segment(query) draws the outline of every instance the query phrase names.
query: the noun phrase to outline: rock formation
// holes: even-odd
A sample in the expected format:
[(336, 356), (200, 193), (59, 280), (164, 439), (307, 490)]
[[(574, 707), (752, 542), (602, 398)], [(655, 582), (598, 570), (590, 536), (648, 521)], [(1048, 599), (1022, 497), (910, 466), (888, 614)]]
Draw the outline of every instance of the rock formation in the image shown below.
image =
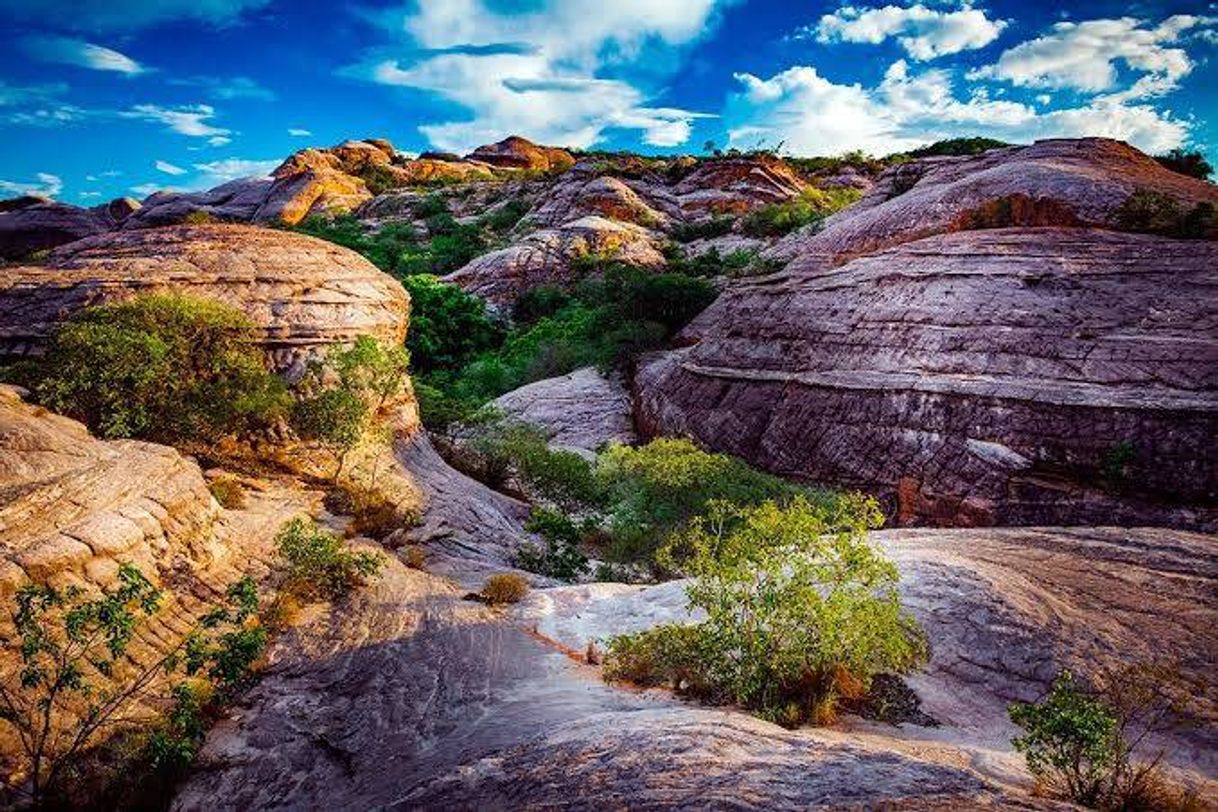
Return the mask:
[(115, 229), (139, 209), (140, 204), (133, 200), (122, 198), (91, 208), (82, 208), (37, 197), (29, 196), (0, 202), (0, 259), (23, 259), (33, 253), (42, 251), (79, 239)]
[(607, 377), (591, 366), (565, 375), (535, 382), (503, 395), (491, 402), (490, 406), (508, 419), (522, 421), (540, 429), (553, 447), (592, 453), (610, 443), (632, 444), (636, 439), (632, 423), (630, 395), (624, 384), (615, 374)]
[(499, 142), (479, 147), (466, 157), (466, 161), (475, 161), (502, 168), (521, 169), (548, 172), (559, 172), (570, 168), (576, 161), (566, 149), (539, 146), (524, 138), (517, 136), (510, 136)]
[(318, 239), (276, 230), (234, 225), (187, 225), (117, 232), (78, 241), (52, 252), (45, 266), (8, 268), (0, 279), (0, 352), (17, 354), (36, 351), (62, 319), (88, 305), (141, 292), (177, 291), (224, 301), (245, 312), (260, 329), (263, 343), (279, 370), (299, 371), (301, 363), (321, 348), (366, 334), (394, 343), (403, 341), (409, 317), (409, 297), (400, 284), (352, 251)]
[(765, 204), (777, 202), (797, 196), (808, 184), (800, 178), (788, 164), (779, 158), (757, 157), (732, 157), (701, 162), (673, 188), (683, 214), (689, 219), (715, 215), (738, 215)]
[(1212, 291), (1218, 244), (1085, 229), (1041, 228), (958, 232), (914, 241), (822, 272), (793, 272), (734, 286), (686, 329), (690, 347), (654, 357), (642, 365), (636, 380), (640, 424), (650, 433), (681, 433), (787, 476), (876, 491), (888, 497), (898, 519), (946, 524), (1021, 524), (1165, 521), (1185, 526), (1213, 526), (1218, 483), (1212, 439), (1218, 435), (1218, 311)]
[(662, 269), (665, 263), (654, 236), (644, 228), (598, 216), (587, 216), (558, 227), (535, 231), (508, 247), (482, 255), (443, 279), (494, 304), (507, 305), (523, 292), (538, 285), (569, 285), (579, 280), (582, 274), (577, 261), (585, 257), (594, 256), (610, 258), (641, 268)]

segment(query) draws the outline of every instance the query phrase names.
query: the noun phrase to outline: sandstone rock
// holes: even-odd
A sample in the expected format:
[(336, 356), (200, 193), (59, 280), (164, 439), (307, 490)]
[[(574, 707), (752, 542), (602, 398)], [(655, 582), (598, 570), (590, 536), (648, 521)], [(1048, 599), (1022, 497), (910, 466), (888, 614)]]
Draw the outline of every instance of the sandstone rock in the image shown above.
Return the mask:
[(593, 367), (586, 367), (556, 378), (541, 380), (512, 391), (492, 401), (490, 406), (511, 419), (523, 421), (540, 429), (554, 447), (587, 452), (592, 452), (609, 443), (632, 444), (636, 439), (632, 423), (630, 395), (622, 381), (616, 376), (606, 377)]
[(924, 158), (891, 168), (861, 201), (827, 220), (819, 233), (796, 232), (778, 243), (767, 255), (792, 261), (792, 272), (807, 271), (933, 234), (981, 227), (1112, 225), (1114, 213), (1134, 190), (1145, 187), (1170, 194), (1187, 207), (1203, 201), (1218, 202), (1218, 186), (1175, 173), (1123, 142), (1099, 138), (1044, 140), (1030, 146), (995, 149), (975, 156)]
[(253, 221), (264, 203), (273, 183), (269, 178), (246, 178), (230, 181), (206, 191), (182, 193), (168, 192), (157, 192), (145, 199), (141, 209), (124, 223), (124, 228), (132, 229), (179, 224), (185, 221), (188, 216), (201, 214), (219, 221), (248, 222)]
[(759, 206), (784, 200), (797, 196), (807, 185), (791, 168), (788, 164), (780, 159), (763, 157), (731, 157), (702, 161), (673, 188), (684, 216), (691, 219), (710, 215), (741, 214)]
[(782, 475), (874, 491), (887, 498), (898, 520), (953, 524), (1133, 523), (1151, 521), (1193, 527), (1215, 527), (1218, 469), (1212, 446), (1218, 430), (1218, 305), (1210, 291), (1218, 244), (1082, 229), (1007, 229), (956, 233), (923, 239), (818, 273), (786, 274), (732, 286), (686, 329), (692, 346), (643, 362), (635, 381), (639, 426), (647, 432), (688, 434), (709, 447), (733, 453)]
[(543, 226), (555, 226), (589, 215), (593, 215), (651, 228), (661, 228), (669, 222), (668, 216), (655, 209), (624, 181), (612, 176), (593, 176), (589, 178), (571, 171), (549, 190), (542, 203), (528, 214), (529, 220)]
[(28, 196), (7, 201), (0, 210), (0, 259), (17, 259), (82, 238), (112, 230), (125, 221), (139, 206), (137, 202), (122, 198), (91, 208), (82, 208), (37, 197)]
[(587, 216), (558, 227), (536, 231), (509, 247), (480, 256), (442, 279), (499, 306), (509, 304), (525, 290), (541, 284), (568, 285), (579, 280), (579, 272), (571, 261), (592, 254), (607, 256), (637, 267), (659, 269), (664, 267), (665, 259), (656, 246), (655, 239), (645, 228), (596, 216)]
[(572, 166), (575, 160), (565, 149), (539, 146), (519, 136), (510, 136), (499, 142), (478, 147), (470, 155), (466, 156), (466, 160), (478, 161), (498, 167), (544, 171), (562, 171)]
[(199, 225), (128, 231), (97, 236), (60, 248), (49, 257), (47, 267), (10, 267), (0, 279), (0, 352), (15, 353), (35, 352), (61, 320), (82, 307), (143, 292), (172, 290), (223, 301), (245, 312), (262, 332), (261, 340), (279, 370), (298, 373), (303, 362), (331, 344), (345, 342), (365, 334), (398, 344), (404, 339), (409, 316), (409, 298), (402, 286), (356, 253), (324, 241), (282, 231), (235, 225)]

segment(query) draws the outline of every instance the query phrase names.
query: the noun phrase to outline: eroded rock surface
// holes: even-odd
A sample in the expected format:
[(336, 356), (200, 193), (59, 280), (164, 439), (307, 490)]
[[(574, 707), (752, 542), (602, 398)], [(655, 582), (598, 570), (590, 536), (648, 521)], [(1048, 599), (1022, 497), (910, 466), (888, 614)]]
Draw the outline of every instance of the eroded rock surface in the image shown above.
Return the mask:
[(637, 439), (632, 424), (630, 395), (624, 383), (616, 374), (605, 376), (593, 367), (586, 367), (565, 375), (532, 383), (496, 398), (490, 405), (510, 419), (523, 421), (540, 429), (553, 447), (593, 452), (610, 443), (631, 444)]
[(711, 448), (732, 452), (779, 474), (880, 492), (900, 521), (950, 524), (1130, 523), (1158, 521), (1193, 527), (1213, 527), (1218, 486), (1213, 440), (1218, 432), (1218, 298), (1214, 297), (1218, 243), (1175, 240), (1086, 229), (1007, 229), (954, 233), (916, 241), (818, 273), (785, 274), (731, 287), (686, 329), (692, 347), (660, 354), (642, 363), (635, 382), (639, 425), (648, 433), (688, 434)]
[(60, 248), (49, 256), (46, 266), (8, 268), (0, 279), (0, 351), (17, 354), (37, 351), (59, 322), (82, 307), (148, 292), (175, 291), (223, 301), (245, 312), (262, 334), (262, 342), (280, 371), (298, 371), (305, 359), (328, 346), (367, 334), (395, 344), (404, 340), (409, 316), (409, 297), (400, 284), (354, 252), (325, 241), (280, 231), (238, 225), (201, 225), (118, 232), (89, 238)]
[(139, 209), (140, 204), (133, 200), (122, 198), (90, 208), (82, 208), (37, 197), (30, 196), (4, 201), (0, 211), (0, 259), (21, 259), (29, 255), (89, 236), (106, 232), (118, 227)]
[(524, 138), (517, 136), (510, 136), (499, 142), (479, 147), (465, 158), (469, 161), (476, 161), (498, 167), (539, 171), (562, 171), (572, 166), (576, 161), (566, 149), (540, 146)]

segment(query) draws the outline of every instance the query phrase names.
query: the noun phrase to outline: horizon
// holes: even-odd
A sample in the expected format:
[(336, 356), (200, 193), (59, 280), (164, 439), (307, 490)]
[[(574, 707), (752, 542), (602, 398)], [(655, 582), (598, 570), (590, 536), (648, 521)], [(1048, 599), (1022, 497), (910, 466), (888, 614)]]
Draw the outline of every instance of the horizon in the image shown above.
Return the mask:
[(808, 3), (797, 7), (768, 0), (680, 0), (656, 9), (634, 2), (603, 5), (553, 0), (370, 3), (344, 10), (266, 0), (102, 3), (84, 0), (69, 8), (46, 0), (16, 0), (0, 11), (6, 45), (16, 57), (0, 74), (0, 197), (39, 194), (86, 207), (109, 199), (208, 188), (239, 177), (265, 175), (296, 150), (380, 136), (408, 155), (433, 150), (464, 153), (514, 134), (544, 145), (665, 155), (766, 148), (793, 155), (836, 155), (856, 148), (880, 156), (947, 138), (981, 136), (1020, 144), (1055, 137), (1103, 136), (1127, 141), (1150, 155), (1184, 147), (1214, 156), (1218, 99), (1205, 89), (1218, 83), (1218, 3), (1075, 3), (1067, 10), (1016, 2)]

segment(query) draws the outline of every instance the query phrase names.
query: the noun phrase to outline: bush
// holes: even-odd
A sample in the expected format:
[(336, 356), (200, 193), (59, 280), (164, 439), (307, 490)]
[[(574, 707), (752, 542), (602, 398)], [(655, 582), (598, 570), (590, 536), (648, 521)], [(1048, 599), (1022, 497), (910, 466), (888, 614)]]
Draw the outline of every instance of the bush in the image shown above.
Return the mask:
[(920, 148), (910, 151), (908, 155), (915, 158), (944, 155), (949, 156), (976, 155), (991, 149), (1010, 146), (1007, 142), (985, 137), (966, 137), (942, 140)]
[(313, 215), (300, 222), (293, 230), (329, 241), (351, 249), (361, 254), (383, 270), (399, 274), (404, 256), (413, 256), (419, 249), (421, 238), (409, 223), (389, 223), (372, 232), (351, 214), (344, 214), (332, 217)]
[(237, 510), (244, 509), (247, 504), (247, 499), (243, 488), (235, 477), (228, 475), (224, 475), (211, 480), (207, 485), (212, 495), (223, 508), (230, 510)]
[(336, 600), (343, 597), (378, 573), (385, 563), (383, 557), (373, 552), (348, 550), (340, 538), (319, 528), (310, 521), (298, 517), (285, 524), (276, 537), (277, 550), (285, 565), (283, 589), (287, 592), (302, 599), (319, 599)]
[(513, 604), (522, 601), (529, 591), (528, 583), (523, 577), (513, 573), (502, 573), (489, 576), (484, 583), (481, 595), (491, 605)]
[(225, 435), (264, 429), (286, 414), (290, 399), (282, 382), (265, 368), (261, 353), (243, 340), (253, 327), (243, 314), (221, 303), (174, 294), (156, 294), (83, 310), (64, 323), (54, 335), (43, 360), (35, 370), (34, 395), (42, 405), (79, 420), (104, 437), (139, 437), (171, 443), (189, 440), (214, 441)]
[(540, 285), (531, 288), (522, 293), (513, 304), (512, 318), (515, 323), (525, 325), (532, 325), (544, 318), (553, 316), (571, 303), (572, 297), (570, 293), (554, 285)]
[(782, 236), (802, 227), (819, 222), (828, 216), (852, 204), (861, 197), (861, 191), (853, 188), (843, 187), (826, 189), (808, 188), (796, 198), (764, 206), (749, 213), (742, 222), (742, 231), (752, 236), (763, 237)]
[(533, 495), (568, 510), (576, 510), (598, 504), (601, 500), (601, 492), (591, 463), (577, 453), (549, 448), (545, 436), (530, 425), (515, 421), (496, 421), (480, 427), (470, 445), (474, 451), (486, 458), (484, 466), (491, 469), (510, 470)]
[(792, 726), (810, 720), (822, 724), (833, 720), (838, 699), (862, 696), (877, 673), (906, 672), (926, 658), (926, 644), (919, 626), (900, 608), (897, 568), (867, 540), (866, 531), (873, 523), (874, 503), (864, 505), (848, 520), (797, 495), (784, 507), (770, 501), (745, 509), (722, 503), (714, 505), (706, 519), (696, 519), (684, 533), (689, 566), (698, 578), (688, 589), (690, 605), (708, 615), (702, 623), (683, 626), (665, 625), (646, 632), (610, 639), (605, 671), (608, 678), (642, 674), (652, 683), (663, 680), (709, 703), (736, 702), (773, 721)]
[(525, 545), (517, 553), (513, 563), (521, 569), (563, 581), (574, 582), (589, 571), (588, 558), (578, 549), (583, 533), (569, 517), (555, 511), (535, 507), (525, 529), (542, 536), (544, 546)]
[(478, 354), (493, 349), (502, 343), (504, 332), (502, 326), (488, 315), (484, 301), (465, 292), (456, 286), (440, 282), (436, 276), (422, 274), (405, 278), (404, 284), (412, 299), (412, 316), (406, 344), (416, 371), (427, 373), (439, 369), (456, 369), (468, 363)]
[(732, 217), (713, 217), (704, 220), (687, 223), (679, 223), (673, 226), (671, 233), (673, 239), (682, 243), (686, 243), (704, 239), (711, 239), (725, 235), (731, 232), (735, 221)]
[(1040, 792), (1100, 810), (1183, 809), (1192, 807), (1192, 798), (1170, 786), (1161, 774), (1162, 751), (1148, 762), (1135, 763), (1132, 757), (1139, 743), (1185, 712), (1192, 688), (1181, 683), (1174, 665), (1138, 664), (1101, 677), (1102, 690), (1092, 690), (1079, 683), (1070, 671), (1060, 672), (1046, 696), (1034, 703), (1015, 703), (1008, 708), (1011, 720), (1025, 731), (1011, 742), (1024, 755), (1029, 772), (1036, 778)]
[(1186, 212), (1175, 198), (1166, 193), (1147, 189), (1139, 189), (1129, 196), (1116, 211), (1114, 217), (1116, 226), (1122, 230), (1155, 234), (1186, 239), (1207, 239), (1218, 238), (1218, 213), (1212, 203), (1206, 202), (1199, 203)]
[(1177, 148), (1165, 154), (1155, 156), (1155, 160), (1166, 168), (1175, 172), (1202, 180), (1208, 180), (1213, 172), (1213, 167), (1199, 151), (1187, 151)]

